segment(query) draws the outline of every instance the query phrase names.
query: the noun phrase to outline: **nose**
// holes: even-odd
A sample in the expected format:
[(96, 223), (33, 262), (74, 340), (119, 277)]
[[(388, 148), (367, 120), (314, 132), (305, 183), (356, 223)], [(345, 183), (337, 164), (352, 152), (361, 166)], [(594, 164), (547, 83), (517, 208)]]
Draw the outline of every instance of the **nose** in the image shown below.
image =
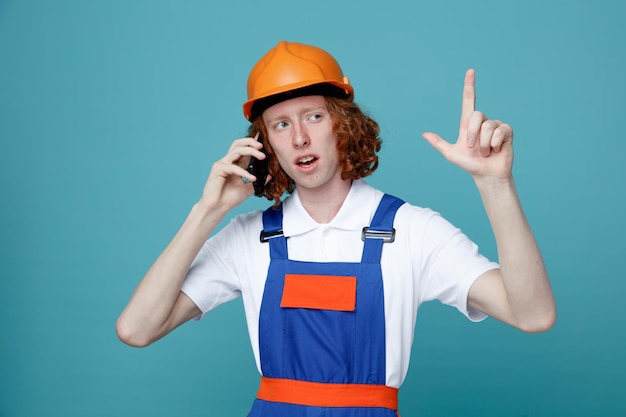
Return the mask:
[(310, 139), (307, 131), (303, 124), (299, 123), (295, 123), (293, 131), (293, 140), (292, 140), (294, 148), (299, 148), (306, 147), (310, 143)]

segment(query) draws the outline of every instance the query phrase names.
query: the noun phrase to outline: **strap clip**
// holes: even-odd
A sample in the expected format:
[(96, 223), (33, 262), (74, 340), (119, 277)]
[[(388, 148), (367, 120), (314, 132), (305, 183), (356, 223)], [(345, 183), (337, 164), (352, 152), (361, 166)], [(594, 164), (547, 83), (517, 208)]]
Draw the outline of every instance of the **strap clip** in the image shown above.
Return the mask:
[(267, 243), (270, 239), (278, 237), (283, 236), (283, 232), (281, 228), (280, 230), (272, 231), (267, 232), (263, 230), (260, 233), (260, 242), (263, 243)]
[(363, 227), (361, 238), (363, 242), (367, 238), (382, 239), (384, 243), (390, 243), (394, 242), (395, 238), (395, 233), (396, 231), (394, 227), (390, 230), (381, 231), (379, 230), (372, 230), (368, 227)]

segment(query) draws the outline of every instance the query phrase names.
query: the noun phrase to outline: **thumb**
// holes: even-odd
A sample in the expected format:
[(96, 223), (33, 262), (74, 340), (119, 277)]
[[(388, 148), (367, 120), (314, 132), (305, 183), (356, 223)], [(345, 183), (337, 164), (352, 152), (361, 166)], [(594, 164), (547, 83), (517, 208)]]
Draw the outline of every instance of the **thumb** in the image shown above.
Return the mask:
[(425, 132), (422, 136), (425, 140), (429, 142), (431, 146), (441, 153), (446, 156), (448, 149), (451, 145), (437, 134), (430, 132)]

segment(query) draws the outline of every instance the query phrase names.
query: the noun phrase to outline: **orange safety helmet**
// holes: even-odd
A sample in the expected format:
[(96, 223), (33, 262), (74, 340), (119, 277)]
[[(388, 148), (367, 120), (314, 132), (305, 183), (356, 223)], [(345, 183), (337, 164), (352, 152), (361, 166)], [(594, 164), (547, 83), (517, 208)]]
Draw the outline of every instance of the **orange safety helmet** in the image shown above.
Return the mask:
[(348, 79), (343, 73), (337, 61), (327, 52), (315, 46), (292, 42), (280, 41), (277, 46), (268, 51), (255, 65), (249, 74), (247, 87), (248, 99), (243, 105), (243, 112), (246, 119), (250, 120), (272, 105), (289, 98), (305, 95), (315, 94), (328, 95), (350, 99), (354, 96), (353, 88), (350, 84)]

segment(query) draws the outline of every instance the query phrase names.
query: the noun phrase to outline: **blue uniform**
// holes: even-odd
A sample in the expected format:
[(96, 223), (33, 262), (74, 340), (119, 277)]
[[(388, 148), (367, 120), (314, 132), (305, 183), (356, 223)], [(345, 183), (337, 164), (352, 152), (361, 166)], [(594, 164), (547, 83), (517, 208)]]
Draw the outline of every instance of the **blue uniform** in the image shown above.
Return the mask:
[(392, 241), (394, 215), (404, 201), (385, 194), (368, 229), (364, 231), (364, 247), (361, 263), (339, 262), (321, 263), (289, 260), (286, 238), (282, 234), (282, 206), (266, 210), (263, 214), (263, 233), (270, 246), (270, 263), (260, 312), (259, 327), (259, 343), (262, 378), (261, 386), (249, 417), (315, 416), (334, 417), (397, 417), (397, 389), (385, 386), (385, 321), (382, 273), (380, 263), (382, 249), (385, 241)]

